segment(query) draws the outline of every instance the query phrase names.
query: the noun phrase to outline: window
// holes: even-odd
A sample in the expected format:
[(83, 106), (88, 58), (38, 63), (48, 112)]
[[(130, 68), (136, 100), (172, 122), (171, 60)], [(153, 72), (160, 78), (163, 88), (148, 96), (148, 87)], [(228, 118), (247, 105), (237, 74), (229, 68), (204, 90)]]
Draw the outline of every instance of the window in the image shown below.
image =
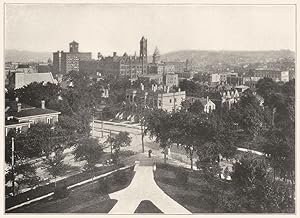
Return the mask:
[(172, 99), (170, 99), (169, 102), (172, 103)]
[(161, 100), (159, 100), (158, 105), (161, 106)]
[(177, 101), (175, 97), (174, 100), (175, 103)]
[(47, 118), (47, 124), (51, 124), (52, 122), (52, 118)]

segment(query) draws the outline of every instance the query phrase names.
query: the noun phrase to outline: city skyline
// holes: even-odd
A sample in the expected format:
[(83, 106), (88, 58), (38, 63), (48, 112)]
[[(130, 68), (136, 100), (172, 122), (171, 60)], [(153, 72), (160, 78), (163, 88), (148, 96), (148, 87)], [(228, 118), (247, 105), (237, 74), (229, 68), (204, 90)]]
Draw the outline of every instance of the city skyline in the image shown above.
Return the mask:
[(53, 52), (59, 50), (68, 51), (67, 43), (74, 40), (80, 43), (79, 50), (83, 52), (91, 51), (94, 58), (99, 51), (106, 56), (115, 51), (121, 56), (124, 52), (131, 54), (139, 50), (138, 40), (144, 35), (148, 40), (149, 54), (152, 54), (157, 45), (161, 54), (181, 50), (264, 50), (279, 50), (284, 49), (295, 50), (295, 11), (293, 5), (269, 6), (264, 5), (258, 6), (209, 6), (197, 5), (192, 7), (180, 5), (132, 5), (128, 6), (124, 5), (84, 4), (70, 4), (66, 5), (62, 4), (34, 4), (30, 5), (14, 4), (8, 4), (5, 9), (5, 49), (25, 50), (39, 52)]

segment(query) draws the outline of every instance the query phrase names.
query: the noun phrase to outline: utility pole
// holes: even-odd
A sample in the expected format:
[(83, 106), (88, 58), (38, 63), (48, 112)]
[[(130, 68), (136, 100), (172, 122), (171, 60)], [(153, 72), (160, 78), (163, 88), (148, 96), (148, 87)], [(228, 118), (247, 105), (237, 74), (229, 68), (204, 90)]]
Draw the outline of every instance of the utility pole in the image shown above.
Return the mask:
[(92, 136), (94, 136), (94, 124), (95, 126), (94, 122), (95, 124), (94, 119), (94, 115), (92, 115)]
[(103, 138), (103, 111), (101, 111), (101, 138)]
[(112, 142), (111, 131), (110, 129), (109, 135), (109, 139), (111, 150), (111, 158), (112, 160), (113, 153)]
[(193, 170), (193, 146), (191, 146), (190, 149), (190, 155), (191, 167), (192, 172)]
[(272, 115), (272, 125), (274, 128), (275, 122), (274, 119), (275, 121), (275, 116), (276, 108), (273, 108)]
[(15, 147), (14, 141), (14, 137), (12, 137), (12, 158), (11, 156), (12, 160), (12, 188), (13, 196), (15, 196), (15, 172), (14, 167), (15, 163), (13, 162), (15, 162), (14, 157), (14, 149), (15, 151), (14, 145)]
[(173, 99), (174, 111), (174, 113), (176, 108), (175, 99), (175, 91), (173, 94)]
[(142, 121), (141, 122), (141, 130), (142, 144), (142, 153), (144, 153), (144, 133)]

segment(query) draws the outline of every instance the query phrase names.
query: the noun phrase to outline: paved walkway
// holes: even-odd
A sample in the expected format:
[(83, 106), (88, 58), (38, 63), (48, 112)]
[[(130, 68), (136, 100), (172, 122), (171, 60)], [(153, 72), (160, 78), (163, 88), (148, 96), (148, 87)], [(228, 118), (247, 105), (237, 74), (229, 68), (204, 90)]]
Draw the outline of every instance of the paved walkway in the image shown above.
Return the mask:
[(154, 179), (153, 170), (153, 159), (149, 159), (143, 158), (140, 163), (136, 168), (136, 173), (130, 185), (126, 188), (117, 192), (110, 194), (110, 198), (118, 200), (116, 204), (108, 214), (134, 214), (134, 212), (142, 200), (149, 200), (165, 214), (192, 214), (190, 212), (167, 195), (158, 187)]

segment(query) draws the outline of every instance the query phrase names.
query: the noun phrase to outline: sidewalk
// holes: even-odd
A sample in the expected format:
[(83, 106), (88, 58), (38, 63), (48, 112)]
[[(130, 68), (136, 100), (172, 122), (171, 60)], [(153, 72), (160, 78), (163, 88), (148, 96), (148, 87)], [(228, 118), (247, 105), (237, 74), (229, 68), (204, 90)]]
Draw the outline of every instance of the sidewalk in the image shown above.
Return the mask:
[(192, 214), (190, 212), (167, 195), (158, 187), (154, 179), (153, 170), (153, 159), (148, 159), (146, 155), (141, 160), (140, 165), (136, 169), (136, 173), (131, 183), (127, 188), (111, 194), (109, 195), (111, 199), (115, 199), (119, 201), (117, 203), (108, 214), (134, 214), (134, 212), (142, 200), (149, 200), (165, 214)]

